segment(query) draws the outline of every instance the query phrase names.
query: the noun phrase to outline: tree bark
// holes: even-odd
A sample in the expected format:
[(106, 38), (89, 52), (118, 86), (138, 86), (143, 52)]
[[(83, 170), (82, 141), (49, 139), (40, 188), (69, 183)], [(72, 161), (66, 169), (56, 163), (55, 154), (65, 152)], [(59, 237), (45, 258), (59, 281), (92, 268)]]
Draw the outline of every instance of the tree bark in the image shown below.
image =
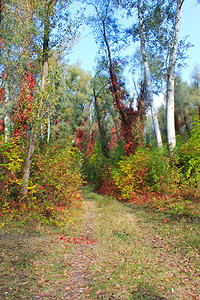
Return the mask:
[(141, 8), (141, 2), (142, 1), (138, 0), (138, 16), (139, 20), (140, 36), (140, 45), (141, 51), (144, 67), (145, 74), (147, 86), (147, 90), (149, 98), (151, 111), (152, 118), (155, 136), (156, 137), (157, 147), (161, 147), (162, 145), (162, 139), (159, 126), (157, 114), (153, 99), (153, 94), (151, 76), (150, 69), (148, 60), (148, 56), (146, 52), (145, 42), (143, 26), (143, 18)]
[(47, 143), (51, 142), (50, 141), (51, 127), (50, 119), (49, 112), (48, 113), (48, 125), (47, 138)]
[(182, 7), (184, 0), (176, 0), (177, 5), (176, 8), (176, 12), (174, 30), (172, 41), (171, 51), (170, 52), (168, 69), (167, 74), (167, 107), (166, 111), (167, 127), (167, 134), (168, 148), (170, 153), (173, 152), (174, 148), (176, 144), (175, 123), (175, 115), (174, 94), (174, 90), (175, 72), (175, 68), (177, 53), (180, 28), (182, 13)]
[(108, 152), (109, 154), (109, 150), (108, 145), (105, 139), (105, 131), (101, 121), (101, 117), (99, 109), (98, 101), (97, 100), (98, 96), (96, 95), (95, 88), (93, 91), (94, 94), (95, 108), (97, 119), (98, 126), (99, 128), (99, 132), (101, 140), (101, 148), (103, 155), (107, 158), (109, 157)]
[(9, 95), (9, 91), (7, 83), (5, 85), (5, 108), (6, 112), (5, 110), (4, 123), (4, 129), (5, 141), (8, 142), (10, 134), (10, 119), (7, 109), (8, 111), (7, 105), (8, 107)]
[[(34, 151), (36, 138), (37, 134), (36, 133), (36, 127), (32, 126), (29, 143), (28, 147), (25, 161), (23, 169), (22, 183), (20, 189), (20, 197), (25, 200), (28, 192), (28, 186), (30, 177), (31, 159), (32, 155)], [(50, 9), (48, 5), (47, 6), (46, 17), (44, 21), (44, 30), (43, 45), (43, 49), (42, 70), (41, 91), (43, 91), (45, 87), (48, 74), (48, 64), (49, 46), (50, 24)], [(41, 96), (41, 98), (37, 115), (37, 119), (39, 120), (41, 113), (43, 105), (43, 101)]]
[(34, 151), (35, 145), (35, 140), (36, 136), (34, 132), (34, 130), (32, 127), (31, 131), (29, 143), (28, 147), (25, 161), (23, 169), (22, 182), (21, 186), (20, 187), (20, 196), (23, 200), (25, 198), (27, 194), (29, 181), (30, 175), (30, 169), (31, 161), (31, 157)]

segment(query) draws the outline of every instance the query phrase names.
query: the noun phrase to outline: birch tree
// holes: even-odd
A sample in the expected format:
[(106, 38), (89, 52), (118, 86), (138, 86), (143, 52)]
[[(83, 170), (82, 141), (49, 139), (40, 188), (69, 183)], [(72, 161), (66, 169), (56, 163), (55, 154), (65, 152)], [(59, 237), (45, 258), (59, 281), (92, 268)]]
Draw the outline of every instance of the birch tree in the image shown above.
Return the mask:
[(145, 39), (144, 28), (142, 11), (141, 4), (141, 0), (138, 0), (137, 6), (138, 12), (139, 25), (140, 45), (141, 53), (143, 61), (145, 74), (149, 99), (149, 100), (151, 111), (155, 136), (156, 137), (157, 147), (161, 147), (162, 145), (162, 139), (159, 126), (157, 114), (153, 98), (153, 92), (152, 85), (150, 68), (149, 64), (148, 55), (146, 51)]
[(173, 150), (176, 144), (175, 125), (175, 117), (174, 92), (175, 72), (175, 68), (177, 56), (178, 44), (180, 28), (181, 23), (182, 11), (183, 4), (184, 0), (176, 0), (176, 12), (175, 16), (172, 41), (171, 46), (167, 71), (167, 97), (166, 95), (167, 101), (166, 113), (167, 125), (167, 132), (168, 148), (170, 152), (173, 152)]

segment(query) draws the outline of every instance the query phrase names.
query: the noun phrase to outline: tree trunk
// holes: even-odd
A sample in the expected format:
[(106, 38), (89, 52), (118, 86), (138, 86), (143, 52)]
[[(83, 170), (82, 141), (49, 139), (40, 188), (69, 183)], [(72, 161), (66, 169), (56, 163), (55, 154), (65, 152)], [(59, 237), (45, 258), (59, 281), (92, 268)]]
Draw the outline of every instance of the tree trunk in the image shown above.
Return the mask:
[(6, 110), (4, 118), (4, 129), (5, 141), (8, 142), (10, 134), (10, 119), (7, 109), (8, 111), (7, 105), (8, 107), (9, 95), (9, 91), (7, 83), (5, 85), (5, 110)]
[(182, 7), (184, 0), (176, 0), (177, 3), (174, 30), (172, 41), (171, 49), (169, 58), (169, 62), (167, 74), (167, 107), (166, 111), (167, 127), (167, 136), (168, 146), (169, 152), (173, 152), (174, 148), (176, 144), (175, 125), (175, 115), (174, 94), (174, 90), (175, 72), (175, 68), (177, 53), (178, 45), (178, 41), (180, 29), (181, 20), (182, 12)]
[[(28, 191), (28, 187), (30, 176), (31, 158), (34, 151), (36, 138), (36, 130), (34, 126), (33, 125), (31, 132), (30, 138), (25, 161), (24, 165), (23, 170), (22, 184), (20, 188), (20, 196), (22, 199), (26, 199), (27, 193)], [(45, 87), (48, 74), (48, 63), (49, 45), (50, 25), (50, 20), (49, 22), (50, 15), (50, 11), (48, 6), (47, 8), (46, 17), (44, 21), (44, 30), (43, 47), (43, 51), (42, 70), (41, 91), (43, 91)], [(37, 119), (39, 120), (41, 113), (43, 105), (43, 100), (41, 96), (41, 98), (37, 115)]]
[(108, 152), (109, 154), (109, 150), (107, 142), (105, 139), (105, 131), (103, 126), (101, 122), (101, 117), (99, 109), (99, 106), (97, 100), (98, 96), (96, 95), (95, 90), (93, 90), (94, 96), (95, 106), (95, 110), (97, 118), (97, 120), (99, 131), (101, 142), (101, 150), (104, 156), (107, 158), (109, 157)]
[(50, 141), (50, 137), (51, 129), (50, 117), (48, 113), (48, 126), (47, 139), (47, 143), (51, 142)]
[(34, 130), (32, 127), (31, 131), (29, 143), (28, 147), (25, 161), (23, 169), (22, 182), (20, 189), (20, 196), (23, 200), (25, 198), (27, 194), (29, 181), (30, 175), (31, 157), (34, 151), (35, 145), (35, 140), (36, 136), (34, 132)]
[(162, 139), (159, 126), (157, 114), (156, 109), (154, 105), (153, 96), (152, 84), (151, 79), (150, 69), (149, 65), (148, 58), (145, 47), (145, 43), (143, 27), (143, 18), (141, 8), (141, 2), (142, 1), (138, 0), (138, 16), (139, 20), (140, 36), (140, 45), (141, 51), (144, 67), (145, 74), (147, 86), (147, 90), (149, 98), (151, 111), (152, 118), (155, 136), (156, 137), (157, 147), (161, 147), (162, 145)]

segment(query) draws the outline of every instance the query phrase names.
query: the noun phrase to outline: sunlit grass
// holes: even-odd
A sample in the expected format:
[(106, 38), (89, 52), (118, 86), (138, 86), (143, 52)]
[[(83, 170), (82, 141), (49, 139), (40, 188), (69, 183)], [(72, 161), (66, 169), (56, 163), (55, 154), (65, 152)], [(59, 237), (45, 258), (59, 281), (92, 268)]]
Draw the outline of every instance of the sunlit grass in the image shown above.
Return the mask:
[(107, 198), (92, 193), (91, 189), (86, 188), (84, 192), (85, 197), (97, 203), (96, 208), (96, 227), (95, 231), (98, 242), (94, 249), (96, 254), (96, 263), (92, 266), (93, 276), (93, 297), (98, 299), (198, 299), (199, 249), (198, 238), (199, 240), (199, 224), (195, 221), (184, 219), (174, 219), (161, 212), (149, 211), (129, 205), (125, 205), (115, 201), (111, 198)]

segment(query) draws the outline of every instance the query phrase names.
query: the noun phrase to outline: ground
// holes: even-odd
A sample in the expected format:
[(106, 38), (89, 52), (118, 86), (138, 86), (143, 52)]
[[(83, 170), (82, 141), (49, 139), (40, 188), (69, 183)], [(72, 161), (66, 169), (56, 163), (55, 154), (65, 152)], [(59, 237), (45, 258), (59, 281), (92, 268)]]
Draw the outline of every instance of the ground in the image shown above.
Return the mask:
[(86, 299), (90, 300), (101, 299), (117, 299), (121, 300), (136, 299), (178, 299), (183, 300), (200, 299), (199, 232), (199, 221), (171, 217), (162, 213), (150, 211), (118, 202), (110, 198), (103, 197), (92, 192), (90, 188), (85, 188), (83, 192), (86, 200), (83, 210), (73, 223), (61, 231), (39, 227), (33, 228), (14, 228), (8, 227), (1, 230), (0, 237), (1, 254), (0, 259), (0, 299)]

